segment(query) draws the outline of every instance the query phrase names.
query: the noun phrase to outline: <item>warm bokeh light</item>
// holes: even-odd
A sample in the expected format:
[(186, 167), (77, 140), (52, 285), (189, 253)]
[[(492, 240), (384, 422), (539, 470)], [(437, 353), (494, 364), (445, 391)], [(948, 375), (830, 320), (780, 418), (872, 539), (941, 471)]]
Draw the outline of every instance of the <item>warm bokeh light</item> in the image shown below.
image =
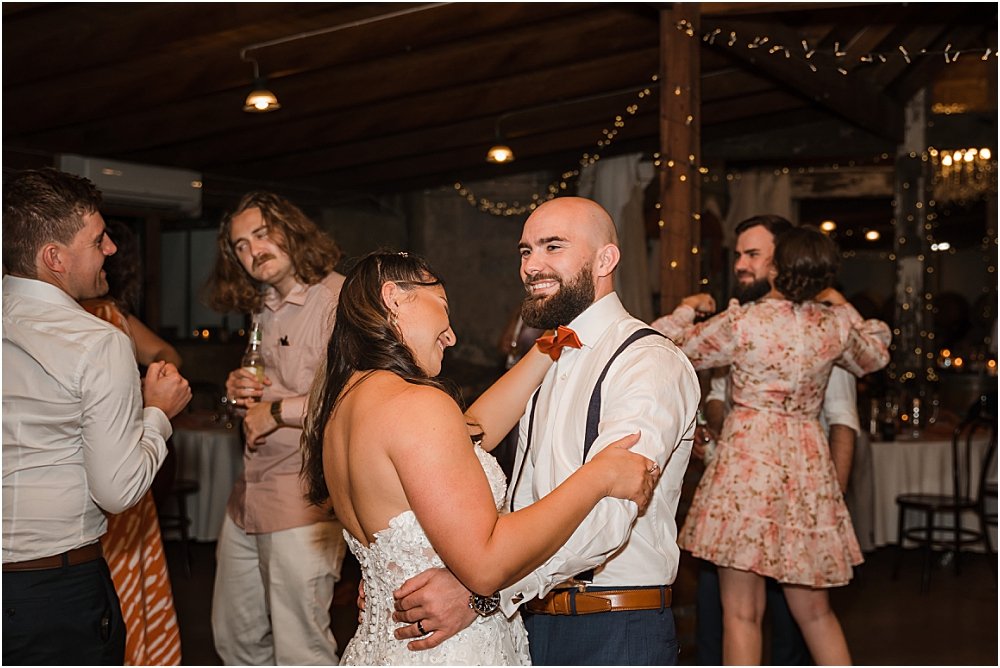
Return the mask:
[(877, 241), (881, 237), (880, 233), (876, 230), (868, 230), (865, 234), (866, 240), (871, 241)]
[(835, 222), (831, 220), (827, 220), (820, 223), (820, 229), (824, 232), (829, 233), (835, 230), (837, 226)]

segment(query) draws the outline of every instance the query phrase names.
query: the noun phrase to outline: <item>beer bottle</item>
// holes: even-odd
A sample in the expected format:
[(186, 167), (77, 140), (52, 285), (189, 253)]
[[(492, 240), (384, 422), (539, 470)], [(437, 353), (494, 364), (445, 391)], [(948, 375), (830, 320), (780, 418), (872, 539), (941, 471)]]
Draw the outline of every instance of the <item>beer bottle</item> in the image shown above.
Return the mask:
[(263, 383), (265, 374), (265, 365), (262, 353), (262, 330), (260, 322), (255, 319), (252, 324), (248, 344), (241, 363), (242, 368), (252, 373), (258, 382)]

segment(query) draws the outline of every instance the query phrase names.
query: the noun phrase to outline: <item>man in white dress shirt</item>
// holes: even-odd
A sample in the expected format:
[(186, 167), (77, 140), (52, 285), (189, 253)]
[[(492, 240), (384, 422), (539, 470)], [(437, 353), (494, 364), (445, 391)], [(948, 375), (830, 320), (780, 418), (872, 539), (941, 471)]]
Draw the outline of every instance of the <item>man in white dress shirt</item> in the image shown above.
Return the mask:
[[(521, 275), (527, 294), (522, 312), (526, 325), (546, 329), (568, 326), (576, 335), (580, 346), (563, 348), (521, 421), (518, 449), (507, 505), (517, 510), (547, 494), (592, 455), (618, 438), (639, 431), (642, 437), (633, 449), (654, 460), (664, 470), (649, 508), (640, 518), (633, 503), (604, 498), (556, 555), (532, 573), (497, 594), (492, 605), (476, 601), (445, 571), (428, 571), (405, 583), (398, 593), (397, 619), (413, 623), (396, 632), (399, 638), (422, 638), (410, 646), (415, 650), (435, 645), (469, 624), (475, 614), (489, 614), (497, 608), (510, 617), (524, 603), (533, 664), (546, 665), (614, 664), (643, 665), (676, 665), (679, 650), (670, 603), (679, 560), (675, 514), (690, 453), (700, 392), (696, 375), (686, 357), (669, 340), (653, 332), (632, 342), (609, 364), (609, 360), (633, 334), (649, 328), (626, 312), (613, 288), (613, 275), (620, 258), (614, 224), (607, 212), (591, 200), (569, 197), (556, 199), (539, 206), (525, 224), (520, 244)], [(588, 411), (595, 405), (593, 448), (586, 454)], [(470, 615), (468, 607), (474, 601), (478, 610)], [(559, 339), (571, 337), (562, 330)]]
[(76, 301), (105, 294), (108, 289), (102, 265), (116, 250), (99, 212), (100, 194), (88, 180), (49, 169), (19, 173), (4, 183), (3, 262), (8, 275), (3, 278), (3, 664), (123, 664), (125, 629), (117, 596), (98, 539), (108, 529), (104, 512), (119, 513), (138, 502), (149, 488), (166, 455), (166, 440), (172, 432), (169, 420), (191, 400), (189, 385), (171, 363), (153, 362), (141, 383), (131, 342), (119, 329), (86, 312)]

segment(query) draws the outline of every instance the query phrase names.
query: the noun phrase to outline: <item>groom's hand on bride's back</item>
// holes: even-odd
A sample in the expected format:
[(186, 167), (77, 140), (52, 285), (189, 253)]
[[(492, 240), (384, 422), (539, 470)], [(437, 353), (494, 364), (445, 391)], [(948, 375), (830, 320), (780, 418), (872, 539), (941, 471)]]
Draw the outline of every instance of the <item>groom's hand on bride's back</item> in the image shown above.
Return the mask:
[[(394, 620), (407, 624), (396, 629), (395, 636), (399, 640), (416, 639), (408, 644), (408, 648), (415, 651), (429, 649), (437, 646), (471, 624), (478, 614), (469, 607), (469, 592), (447, 568), (436, 568), (427, 570), (406, 581), (394, 594), (396, 612), (392, 615)], [(417, 626), (418, 621), (426, 635)]]

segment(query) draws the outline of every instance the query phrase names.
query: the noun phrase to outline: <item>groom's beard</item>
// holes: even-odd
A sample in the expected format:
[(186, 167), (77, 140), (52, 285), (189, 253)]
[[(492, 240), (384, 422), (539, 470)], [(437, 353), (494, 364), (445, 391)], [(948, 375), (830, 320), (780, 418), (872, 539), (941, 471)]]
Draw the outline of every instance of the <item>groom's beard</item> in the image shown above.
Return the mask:
[[(556, 293), (546, 297), (535, 297), (529, 293), (522, 304), (521, 314), (523, 322), (530, 327), (547, 330), (554, 329), (560, 325), (566, 325), (588, 308), (595, 301), (595, 288), (593, 284), (591, 265), (587, 264), (566, 284), (560, 277), (553, 275), (536, 275), (532, 280), (544, 279), (557, 281), (560, 287)], [(529, 285), (525, 284), (527, 290)]]
[(767, 278), (762, 279), (758, 279), (748, 284), (737, 283), (735, 295), (740, 304), (744, 304), (758, 300), (768, 294), (771, 290), (771, 285)]

